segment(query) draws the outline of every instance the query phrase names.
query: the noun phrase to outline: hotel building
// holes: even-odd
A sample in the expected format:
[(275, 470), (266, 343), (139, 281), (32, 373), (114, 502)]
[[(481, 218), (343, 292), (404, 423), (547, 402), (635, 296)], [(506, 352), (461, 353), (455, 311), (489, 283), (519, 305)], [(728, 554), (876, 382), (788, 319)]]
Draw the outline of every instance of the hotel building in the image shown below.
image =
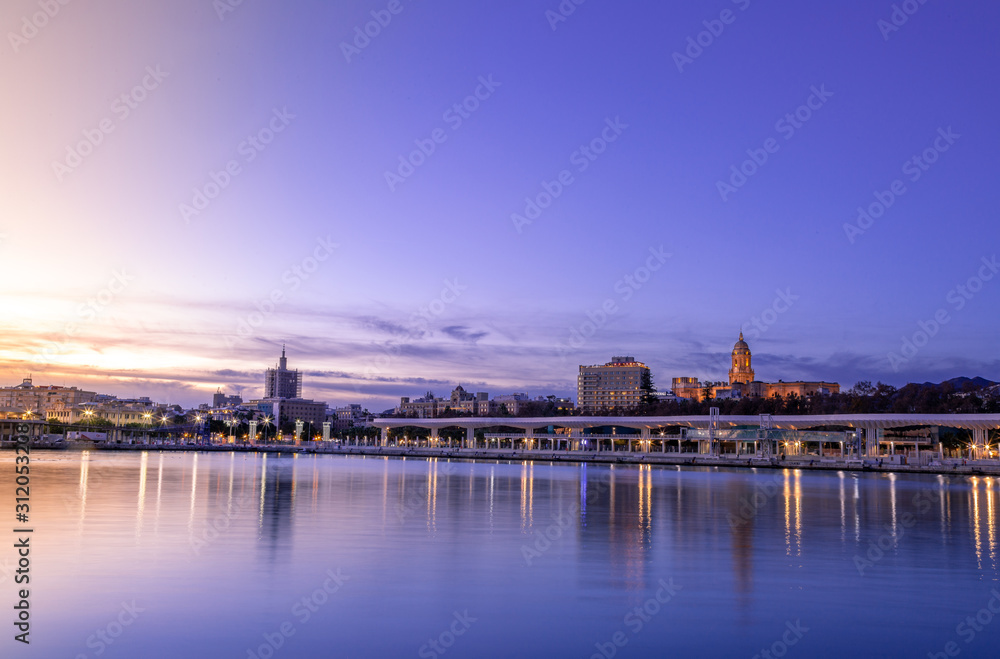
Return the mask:
[(608, 364), (588, 366), (579, 365), (578, 390), (577, 406), (585, 411), (595, 411), (605, 409), (637, 407), (643, 398), (641, 388), (644, 374), (649, 374), (649, 368), (631, 356), (615, 356)]

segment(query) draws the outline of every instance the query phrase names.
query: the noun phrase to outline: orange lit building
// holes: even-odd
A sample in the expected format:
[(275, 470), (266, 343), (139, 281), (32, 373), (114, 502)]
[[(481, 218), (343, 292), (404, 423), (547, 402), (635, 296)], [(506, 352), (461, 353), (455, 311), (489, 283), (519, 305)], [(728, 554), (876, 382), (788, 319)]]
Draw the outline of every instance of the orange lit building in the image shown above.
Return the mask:
[(752, 354), (741, 332), (733, 350), (728, 384), (724, 383), (699, 382), (697, 378), (687, 377), (674, 377), (672, 383), (674, 394), (679, 398), (699, 400), (705, 397), (706, 389), (710, 399), (740, 398), (747, 397), (768, 398), (778, 395), (784, 397), (793, 393), (800, 397), (839, 393), (840, 387), (839, 383), (802, 381), (769, 383), (756, 380), (752, 364)]

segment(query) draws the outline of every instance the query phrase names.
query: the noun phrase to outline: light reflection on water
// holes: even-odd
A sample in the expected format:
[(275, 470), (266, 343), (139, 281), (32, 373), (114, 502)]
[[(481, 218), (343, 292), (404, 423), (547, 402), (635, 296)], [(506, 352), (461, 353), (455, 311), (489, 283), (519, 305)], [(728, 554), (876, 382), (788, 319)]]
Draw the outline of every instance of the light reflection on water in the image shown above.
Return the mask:
[[(752, 656), (779, 639), (786, 621), (801, 620), (810, 630), (795, 651), (803, 656), (841, 656), (858, 653), (925, 656), (956, 640), (955, 625), (987, 604), (998, 581), (995, 478), (661, 467), (646, 465), (589, 465), (210, 453), (35, 453), (32, 465), (34, 651), (40, 656), (97, 656), (86, 639), (115, 619), (123, 601), (146, 609), (101, 657), (247, 656), (286, 620), (295, 628), (275, 657), (410, 656), (446, 630), (457, 610), (478, 619), (448, 652), (448, 656), (588, 656), (623, 629), (628, 641), (617, 657), (670, 653), (680, 656)], [(636, 633), (622, 623), (629, 613), (653, 596), (662, 578), (683, 586), (678, 595)], [(327, 570), (339, 570), (350, 579), (305, 621), (297, 620), (292, 607), (322, 586)], [(963, 656), (988, 655), (1000, 637), (1000, 623), (963, 648)], [(883, 539), (889, 549), (860, 575), (855, 563)], [(11, 490), (13, 454), (0, 455), (0, 485)], [(920, 508), (917, 497), (933, 494), (932, 503)]]

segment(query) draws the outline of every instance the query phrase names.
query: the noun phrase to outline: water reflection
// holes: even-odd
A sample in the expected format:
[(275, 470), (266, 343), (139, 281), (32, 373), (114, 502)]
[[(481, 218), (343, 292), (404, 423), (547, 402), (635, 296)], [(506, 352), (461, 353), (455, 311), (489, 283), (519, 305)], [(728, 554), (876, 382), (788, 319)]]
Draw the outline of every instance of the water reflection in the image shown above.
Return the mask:
[[(749, 649), (725, 645), (747, 633), (773, 634), (768, 624), (795, 616), (842, 620), (861, 607), (900, 611), (902, 642), (927, 633), (954, 634), (954, 623), (939, 611), (968, 608), (967, 595), (986, 582), (999, 583), (996, 528), (997, 479), (816, 472), (517, 462), (473, 463), (383, 458), (225, 454), (83, 452), (39, 462), (38, 483), (56, 484), (39, 490), (39, 509), (60, 517), (40, 520), (54, 537), (51, 546), (79, 547), (70, 566), (50, 561), (51, 577), (73, 589), (72, 569), (108, 580), (108, 591), (128, 592), (143, 574), (143, 592), (169, 622), (192, 608), (219, 637), (191, 632), (217, 656), (246, 656), (247, 640), (227, 638), (243, 627), (247, 610), (278, 621), (288, 614), (288, 604), (315, 590), (317, 574), (341, 564), (352, 577), (350, 593), (320, 613), (325, 625), (304, 626), (282, 651), (284, 657), (317, 656), (335, 629), (343, 655), (360, 656), (384, 635), (375, 624), (390, 619), (414, 650), (456, 607), (476, 609), (497, 646), (479, 648), (472, 656), (518, 656), (524, 649), (508, 639), (511, 626), (553, 656), (593, 654), (591, 635), (606, 639), (605, 626), (649, 599), (661, 579), (676, 578), (685, 601), (643, 632), (642, 643), (669, 645), (681, 631), (710, 639), (701, 653), (727, 657)], [(75, 619), (89, 598), (102, 597), (89, 583), (66, 595), (66, 619), (45, 621), (52, 630)], [(885, 553), (860, 579), (854, 561), (883, 536), (893, 539)], [(136, 656), (155, 658), (181, 652), (168, 644), (142, 647)], [(547, 539), (529, 565), (523, 554), (539, 537)], [(59, 647), (43, 656), (76, 656), (80, 648)], [(468, 656), (475, 642), (471, 634), (454, 656)], [(922, 647), (900, 646), (898, 654), (920, 655)], [(851, 650), (834, 638), (829, 652)], [(102, 622), (89, 621), (83, 639)], [(109, 573), (108, 564), (121, 566), (121, 574)], [(189, 593), (208, 593), (192, 604)]]
[(729, 516), (731, 533), (731, 544), (734, 584), (742, 622), (747, 624), (752, 607), (753, 578), (755, 521), (760, 507), (766, 504), (767, 493), (763, 488), (753, 487), (753, 482), (742, 483), (734, 482), (733, 495), (730, 500)]
[(783, 491), (784, 499), (785, 543), (787, 556), (801, 556), (802, 548), (802, 509), (801, 470), (787, 470), (783, 471), (784, 479), (784, 487)]
[(437, 466), (438, 462), (436, 458), (432, 458), (427, 461), (428, 472), (426, 488), (427, 494), (427, 523), (428, 529), (432, 531), (436, 530), (437, 500)]
[(159, 535), (159, 525), (161, 506), (163, 475), (163, 468), (164, 454), (160, 452), (158, 463), (156, 504), (154, 534)]
[(994, 485), (995, 481), (991, 478), (984, 479), (986, 490), (987, 504), (986, 525), (989, 536), (989, 553), (993, 571), (997, 572), (997, 548), (996, 527)]
[(194, 538), (195, 528), (194, 524), (195, 519), (197, 496), (198, 462), (199, 453), (192, 453), (191, 479), (190, 512), (188, 527), (192, 539)]
[(521, 465), (521, 497), (520, 501), (521, 509), (521, 529), (522, 533), (531, 533), (534, 521), (533, 519), (534, 495), (534, 462), (524, 461)]
[(294, 516), (294, 494), (295, 490), (294, 461), (280, 455), (271, 460), (271, 468), (267, 469), (266, 456), (262, 462), (264, 466), (261, 483), (262, 503), (261, 511), (263, 523), (260, 528), (261, 538), (266, 541), (269, 559), (273, 561), (277, 559), (278, 548), (289, 546), (291, 539), (291, 529)]
[(838, 471), (837, 473), (839, 480), (839, 494), (840, 502), (841, 524), (841, 541), (846, 543), (846, 491), (845, 487), (846, 475), (844, 471)]
[(136, 537), (141, 537), (142, 531), (145, 501), (146, 482), (147, 478), (148, 452), (144, 450), (141, 455), (140, 473), (138, 499), (135, 531)]

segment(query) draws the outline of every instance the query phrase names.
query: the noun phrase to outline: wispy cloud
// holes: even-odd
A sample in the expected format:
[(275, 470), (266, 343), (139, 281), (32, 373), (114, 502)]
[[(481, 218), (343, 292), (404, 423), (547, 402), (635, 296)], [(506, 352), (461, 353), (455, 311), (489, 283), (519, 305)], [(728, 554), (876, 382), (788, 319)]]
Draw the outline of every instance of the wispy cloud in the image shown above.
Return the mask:
[(453, 325), (441, 328), (441, 331), (446, 335), (457, 340), (469, 343), (475, 343), (484, 337), (488, 336), (489, 332), (482, 330), (475, 331), (465, 326), (457, 325)]

